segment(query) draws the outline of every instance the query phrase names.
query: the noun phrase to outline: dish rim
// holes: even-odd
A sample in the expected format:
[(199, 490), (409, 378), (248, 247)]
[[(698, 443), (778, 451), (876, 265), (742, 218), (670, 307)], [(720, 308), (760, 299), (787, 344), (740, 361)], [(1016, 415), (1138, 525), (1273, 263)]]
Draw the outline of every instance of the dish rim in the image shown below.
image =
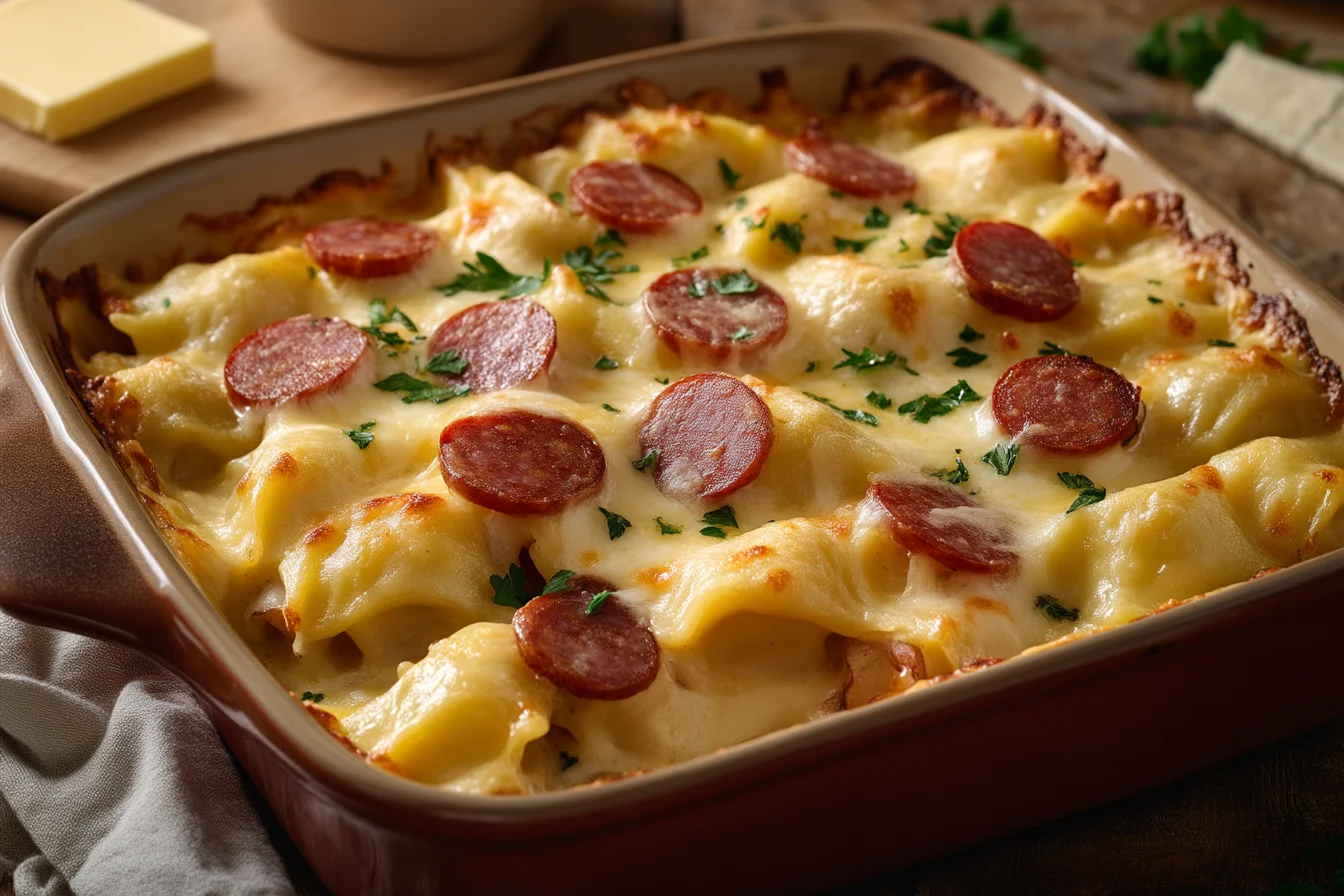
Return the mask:
[[(833, 21), (710, 38), (609, 57), (410, 101), (381, 111), (287, 131), (180, 158), (84, 194), (45, 216), (21, 235), (0, 266), (0, 329), (61, 455), (124, 544), (140, 579), (171, 606), (173, 625), (207, 647), (215, 664), (277, 737), (260, 734), (293, 770), (305, 770), (343, 800), (375, 801), (387, 808), (449, 821), (489, 821), (508, 824), (577, 819), (679, 796), (689, 800), (744, 787), (761, 775), (775, 776), (821, 752), (831, 761), (880, 735), (896, 738), (958, 706), (1194, 634), (1257, 606), (1272, 594), (1291, 591), (1344, 570), (1344, 549), (1305, 561), (1268, 577), (1231, 585), (1209, 598), (1189, 601), (1166, 612), (1118, 626), (892, 700), (806, 722), (712, 753), (613, 783), (509, 797), (455, 793), (390, 774), (359, 759), (318, 726), (246, 646), (193, 581), (154, 526), (54, 364), (47, 363), (44, 326), (19, 310), (26, 285), (45, 240), (87, 211), (210, 159), (282, 145), (299, 137), (314, 138), (355, 124), (373, 124), (415, 112), (493, 95), (523, 91), (648, 60), (695, 56), (703, 51), (793, 41), (810, 36), (891, 35), (955, 48), (1021, 78), (1022, 87), (1071, 120), (1089, 124), (1088, 143), (1103, 134), (1108, 151), (1120, 149), (1183, 196), (1202, 229), (1226, 232), (1263, 269), (1344, 314), (1337, 302), (1140, 146), (1106, 116), (1017, 65), (968, 42), (915, 25)], [(155, 654), (215, 706), (228, 712), (227, 703), (168, 657)], [(242, 712), (244, 725), (256, 733), (256, 720)]]

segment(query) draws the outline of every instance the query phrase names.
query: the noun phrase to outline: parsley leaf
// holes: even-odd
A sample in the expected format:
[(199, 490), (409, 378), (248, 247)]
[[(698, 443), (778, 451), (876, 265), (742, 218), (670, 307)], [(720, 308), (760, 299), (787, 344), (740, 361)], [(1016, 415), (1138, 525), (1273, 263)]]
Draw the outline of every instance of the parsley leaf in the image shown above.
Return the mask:
[(868, 403), (879, 409), (885, 410), (890, 408), (893, 403), (892, 400), (883, 393), (874, 390), (869, 392), (865, 398)]
[(964, 346), (960, 346), (953, 350), (945, 353), (945, 355), (954, 359), (954, 366), (963, 368), (976, 366), (986, 360), (988, 356), (985, 354), (977, 352)]
[(373, 327), (377, 327), (392, 323), (398, 323), (412, 333), (419, 333), (418, 328), (410, 318), (398, 307), (393, 307), (389, 313), (386, 300), (382, 298), (372, 298), (369, 303), (369, 315), (370, 323)]
[(759, 285), (745, 270), (724, 274), (716, 278), (709, 278), (695, 275), (688, 289), (688, 293), (695, 298), (702, 298), (712, 289), (722, 295), (747, 294), (755, 292)]
[(457, 384), (447, 387), (439, 387), (404, 373), (396, 373), (374, 384), (375, 388), (390, 392), (407, 392), (402, 398), (403, 403), (413, 403), (428, 401), (438, 404), (470, 393), (470, 388), (463, 384)]
[(749, 231), (758, 230), (764, 228), (767, 220), (766, 215), (762, 215), (758, 220), (746, 217), (742, 218), (741, 220), (746, 230)]
[(749, 340), (757, 335), (756, 331), (749, 330), (744, 326), (739, 326), (739, 328), (731, 334), (729, 338), (733, 342), (740, 342)]
[(805, 369), (804, 373), (811, 373), (816, 370), (818, 365), (816, 361), (809, 361)]
[(1106, 489), (1095, 485), (1091, 479), (1082, 474), (1061, 472), (1056, 475), (1064, 486), (1071, 489), (1080, 489), (1078, 496), (1070, 507), (1066, 510), (1066, 514), (1071, 513), (1081, 508), (1098, 502), (1104, 499), (1106, 495)]
[(838, 413), (846, 419), (876, 427), (879, 423), (875, 416), (865, 411), (846, 409), (837, 405), (827, 398), (808, 392), (803, 392), (809, 397), (825, 405)]
[(309, 265), (307, 269), (309, 279), (312, 280), (316, 278), (317, 274), (317, 269), (315, 266)]
[(619, 368), (620, 364), (604, 355), (595, 362), (594, 368), (598, 370), (605, 371), (615, 370)]
[(1000, 4), (992, 10), (982, 26), (982, 32), (977, 42), (983, 46), (1019, 63), (1037, 71), (1042, 71), (1045, 66), (1045, 61), (1040, 49), (1028, 40), (1024, 34), (1017, 30), (1014, 20), (1014, 14), (1009, 4)]
[(981, 396), (976, 393), (965, 380), (959, 380), (956, 384), (940, 395), (924, 395), (903, 404), (897, 408), (899, 414), (911, 415), (915, 422), (927, 424), (935, 417), (942, 416), (950, 413), (963, 403), (981, 400)]
[(1194, 86), (1203, 87), (1222, 58), (1225, 49), (1219, 47), (1207, 30), (1203, 15), (1196, 12), (1175, 34), (1176, 44), (1173, 52), (1171, 65), (1173, 72)]
[(682, 527), (665, 522), (660, 517), (656, 517), (655, 521), (662, 535), (674, 535), (681, 534), (683, 530)]
[(917, 204), (913, 199), (908, 199), (903, 203), (902, 208), (909, 213), (913, 214), (926, 216), (930, 214), (930, 210)]
[(639, 471), (644, 471), (655, 467), (657, 463), (660, 453), (658, 449), (651, 449), (639, 459), (632, 461), (633, 468)]
[(841, 199), (847, 195), (843, 190), (832, 189), (827, 192), (832, 198)]
[(1088, 477), (1082, 474), (1063, 472), (1059, 472), (1057, 477), (1065, 487), (1072, 489), (1082, 489), (1095, 487), (1093, 481)]
[(446, 296), (452, 296), (464, 291), (485, 292), (503, 290), (505, 299), (536, 292), (548, 278), (550, 270), (549, 258), (544, 264), (543, 273), (539, 276), (514, 274), (506, 269), (493, 256), (477, 251), (477, 263), (463, 262), (467, 270), (450, 283), (436, 287), (437, 291)]
[(683, 267), (708, 256), (709, 250), (707, 246), (702, 246), (689, 254), (672, 258), (671, 262), (675, 268), (679, 268)]
[(992, 466), (999, 475), (1008, 476), (1011, 472), (1019, 455), (1019, 446), (1013, 442), (1008, 444), (999, 444), (980, 459), (984, 462)]
[(594, 594), (584, 610), (585, 616), (592, 616), (602, 607), (611, 596), (613, 592), (609, 590), (603, 590)]
[(300, 699), (305, 702), (311, 702), (315, 704), (320, 703), (325, 699), (325, 694), (321, 692), (304, 691)]
[(769, 235), (770, 241), (778, 241), (795, 253), (801, 253), (804, 236), (801, 221), (791, 223), (783, 222), (776, 222)]
[(1210, 339), (1207, 344), (1212, 347), (1222, 347), (1231, 348), (1236, 347), (1236, 343), (1225, 339)]
[(1058, 355), (1074, 357), (1078, 357), (1077, 354), (1062, 347), (1052, 342), (1046, 341), (1043, 348), (1038, 351), (1038, 356), (1045, 356)]
[(1238, 42), (1245, 44), (1253, 49), (1262, 50), (1266, 44), (1267, 33), (1264, 25), (1246, 16), (1237, 5), (1228, 6), (1214, 27), (1219, 43), (1225, 47)]
[(566, 771), (580, 761), (578, 757), (570, 754), (563, 750), (559, 750), (558, 756), (560, 763), (560, 768), (561, 772)]
[(1160, 77), (1169, 74), (1171, 69), (1171, 52), (1168, 33), (1170, 19), (1163, 19), (1154, 26), (1134, 48), (1133, 59), (1137, 68)]
[(969, 225), (969, 221), (956, 215), (949, 213), (944, 216), (944, 221), (935, 221), (934, 226), (935, 234), (929, 237), (924, 244), (925, 254), (930, 257), (945, 256), (950, 249), (959, 230)]
[(884, 229), (888, 227), (890, 222), (890, 216), (879, 207), (873, 206), (864, 219), (862, 223), (865, 228), (876, 229)]
[(563, 205), (565, 201), (565, 194), (560, 191), (554, 191), (548, 194), (548, 199), (556, 205)]
[(621, 413), (620, 409), (606, 403), (602, 403), (601, 406), (603, 409), (613, 413)]
[(889, 351), (884, 355), (879, 356), (866, 346), (860, 352), (856, 353), (844, 348), (840, 349), (846, 355), (846, 359), (834, 365), (831, 369), (840, 369), (846, 367), (852, 367), (859, 371), (872, 370), (882, 366), (895, 365), (912, 375), (919, 376), (909, 366), (906, 358), (894, 351)]
[(959, 334), (959, 339), (964, 342), (969, 343), (977, 341), (984, 338), (984, 334), (975, 330), (971, 325), (967, 324)]
[(370, 430), (376, 425), (376, 421), (366, 421), (360, 425), (357, 429), (343, 430), (343, 434), (350, 438), (361, 450), (366, 449), (374, 440), (375, 436)]
[(626, 244), (617, 230), (613, 228), (609, 228), (601, 234), (596, 237), (594, 241), (595, 246), (615, 245), (626, 246)]
[[(898, 252), (901, 253), (909, 252), (909, 246), (906, 240), (903, 237), (899, 239)], [(900, 267), (915, 267), (915, 265), (903, 265)]]
[(538, 595), (527, 593), (523, 569), (517, 564), (510, 564), (505, 576), (493, 575), (488, 580), (494, 592), (492, 602), (501, 606), (520, 608), (535, 597), (569, 590), (569, 580), (575, 573), (571, 570), (563, 569), (556, 572), (548, 581)]
[(969, 472), (960, 456), (955, 458), (955, 467), (953, 468), (934, 471), (930, 475), (941, 480), (953, 484), (963, 483), (969, 480)]
[(735, 188), (741, 177), (741, 173), (734, 170), (724, 158), (720, 157), (718, 160), (719, 171), (726, 187), (731, 190)]
[(1152, 304), (1163, 304), (1163, 299), (1152, 295), (1147, 296), (1147, 301)]
[(621, 258), (622, 254), (613, 249), (605, 249), (596, 253), (589, 246), (580, 246), (563, 254), (563, 263), (572, 269), (583, 286), (585, 293), (597, 299), (615, 304), (611, 298), (597, 284), (613, 283), (614, 275), (638, 272), (639, 268), (635, 265), (610, 266), (609, 262)]
[(395, 356), (398, 349), (407, 345), (407, 341), (399, 334), (391, 331), (387, 331), (378, 326), (371, 325), (359, 327), (362, 331), (375, 339), (379, 346), (388, 349), (389, 356)]
[(881, 238), (879, 235), (871, 238), (855, 240), (838, 237), (833, 237), (833, 241), (836, 248), (837, 252), (843, 253), (847, 251), (856, 254), (862, 253), (870, 244)]
[(469, 366), (467, 360), (460, 357), (455, 349), (449, 349), (431, 357), (425, 367), (426, 372), (443, 374), (458, 375), (462, 374)]
[(607, 510), (599, 506), (598, 508), (606, 520), (607, 528), (610, 540), (614, 540), (621, 537), (632, 524), (629, 520), (620, 515)]
[(700, 529), (700, 534), (704, 536), (725, 539), (727, 538), (727, 534), (722, 528), (713, 526), (707, 526)]
[(708, 512), (703, 515), (701, 522), (715, 526), (735, 528), (740, 528), (733, 509), (730, 505), (724, 505), (716, 509)]
[(1076, 608), (1067, 608), (1055, 598), (1049, 595), (1039, 595), (1035, 601), (1035, 607), (1042, 610), (1051, 621), (1077, 621), (1080, 617), (1080, 610)]

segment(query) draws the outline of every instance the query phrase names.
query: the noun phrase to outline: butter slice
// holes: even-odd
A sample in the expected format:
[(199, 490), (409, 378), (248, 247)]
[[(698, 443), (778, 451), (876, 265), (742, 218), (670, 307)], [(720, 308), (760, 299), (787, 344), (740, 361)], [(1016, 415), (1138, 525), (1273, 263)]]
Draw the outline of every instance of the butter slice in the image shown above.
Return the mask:
[(129, 0), (9, 0), (0, 3), (0, 117), (55, 142), (83, 134), (130, 112), (209, 81), (213, 75), (213, 46), (209, 33)]

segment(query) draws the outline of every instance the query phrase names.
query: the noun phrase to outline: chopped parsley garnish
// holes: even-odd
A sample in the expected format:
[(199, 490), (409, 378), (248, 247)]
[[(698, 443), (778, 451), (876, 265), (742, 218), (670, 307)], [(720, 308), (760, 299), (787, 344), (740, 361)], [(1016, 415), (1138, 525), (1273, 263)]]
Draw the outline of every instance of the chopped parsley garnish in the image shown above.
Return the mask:
[(405, 340), (398, 334), (387, 332), (380, 328), (384, 326), (395, 323), (412, 333), (419, 333), (418, 329), (414, 322), (398, 307), (394, 307), (389, 312), (386, 300), (382, 298), (372, 298), (369, 303), (369, 315), (370, 325), (361, 328), (380, 343), (387, 346), (399, 346), (405, 344)]
[(700, 534), (709, 537), (726, 538), (727, 534), (723, 528), (739, 528), (733, 508), (727, 504), (717, 509), (707, 512), (700, 521), (707, 525), (700, 530)]
[(1214, 347), (1224, 347), (1231, 348), (1236, 347), (1236, 343), (1225, 339), (1209, 339), (1207, 345)]
[(819, 362), (813, 361), (809, 361), (805, 369), (804, 373), (810, 373), (814, 372), (817, 368)]
[(596, 370), (607, 371), (614, 370), (619, 368), (619, 363), (604, 355), (595, 362), (594, 367)]
[(803, 394), (825, 405), (849, 420), (876, 427), (879, 423), (875, 416), (865, 411), (842, 408), (827, 398), (805, 391)]
[(579, 762), (579, 758), (570, 754), (564, 750), (560, 750), (558, 756), (562, 772), (566, 771)]
[(767, 216), (763, 215), (758, 220), (751, 218), (745, 217), (741, 219), (747, 231), (758, 230), (764, 228), (767, 220)]
[(343, 434), (350, 438), (361, 450), (366, 449), (374, 440), (375, 436), (370, 430), (376, 425), (376, 421), (366, 421), (360, 425), (357, 429), (343, 430)]
[(1147, 301), (1152, 304), (1160, 304), (1164, 303), (1162, 298), (1151, 295), (1147, 295)]
[(639, 471), (643, 471), (654, 468), (656, 466), (660, 453), (658, 449), (651, 449), (639, 459), (632, 461), (633, 468)]
[(967, 324), (959, 334), (959, 339), (964, 342), (971, 343), (984, 338), (984, 334), (975, 330), (971, 325)]
[(1064, 486), (1071, 489), (1080, 489), (1078, 496), (1070, 507), (1066, 510), (1066, 514), (1071, 513), (1079, 509), (1099, 502), (1105, 498), (1107, 489), (1095, 485), (1091, 479), (1082, 474), (1061, 472), (1056, 475)]
[(592, 616), (602, 607), (611, 596), (613, 592), (609, 590), (603, 590), (594, 594), (584, 610), (585, 616)]
[(1080, 610), (1076, 608), (1068, 608), (1055, 598), (1049, 595), (1039, 595), (1035, 601), (1035, 607), (1043, 611), (1051, 621), (1077, 621), (1080, 617)]
[[(904, 253), (909, 251), (909, 246), (906, 240), (903, 237), (899, 239), (898, 250), (899, 253)], [(911, 264), (910, 267), (914, 267)]]
[(620, 538), (632, 524), (629, 520), (620, 515), (599, 506), (598, 508), (604, 517), (606, 521), (609, 539), (614, 540)]
[(879, 207), (873, 206), (869, 211), (867, 215), (862, 222), (864, 227), (872, 229), (884, 229), (888, 227), (890, 223), (890, 216)]
[(877, 355), (868, 347), (864, 347), (861, 352), (856, 353), (844, 348), (840, 349), (846, 356), (845, 360), (833, 365), (832, 369), (840, 369), (846, 367), (852, 367), (859, 371), (872, 370), (882, 366), (895, 365), (912, 375), (920, 375), (908, 366), (908, 362), (906, 358), (894, 351), (889, 351), (884, 355)]
[(861, 253), (872, 243), (881, 238), (879, 235), (871, 238), (855, 240), (838, 237), (833, 237), (833, 241), (838, 253), (849, 252), (855, 254)]
[(1038, 356), (1045, 356), (1058, 355), (1074, 357), (1079, 357), (1076, 353), (1066, 349), (1052, 342), (1046, 341), (1043, 348), (1038, 351)]
[(718, 160), (718, 167), (725, 186), (730, 190), (735, 188), (741, 177), (741, 173), (734, 170), (725, 159), (720, 157)]
[(682, 256), (678, 256), (671, 259), (673, 266), (677, 268), (683, 267), (708, 256), (709, 250), (707, 246), (701, 246), (690, 254)]
[(969, 479), (969, 472), (960, 456), (955, 457), (955, 464), (954, 468), (938, 470), (931, 473), (931, 476), (952, 484), (966, 483)]
[(898, 406), (898, 413), (912, 416), (915, 422), (927, 424), (935, 417), (942, 416), (950, 413), (963, 403), (981, 400), (981, 396), (976, 393), (965, 380), (959, 380), (956, 384), (940, 395), (924, 395)]
[(162, 308), (166, 309), (171, 307), (171, 299), (166, 297), (162, 301)]
[[(741, 195), (732, 200), (731, 205), (737, 210), (741, 210), (745, 208), (747, 204), (747, 198), (745, 195)], [(716, 230), (721, 236), (723, 232), (723, 225), (716, 225)]]
[(395, 332), (384, 330), (380, 327), (371, 325), (359, 327), (362, 331), (374, 338), (381, 348), (388, 349), (386, 353), (390, 356), (395, 356), (398, 350), (409, 343), (399, 334)]
[(448, 349), (430, 358), (425, 367), (426, 372), (454, 375), (461, 375), (469, 365), (466, 359), (460, 357), (455, 349)]
[(662, 385), (668, 385), (670, 381), (668, 377), (653, 377), (654, 381)]
[(594, 242), (594, 246), (617, 245), (624, 247), (626, 244), (617, 230), (613, 228), (609, 228), (595, 238)]
[(300, 699), (305, 702), (310, 702), (315, 704), (320, 703), (325, 699), (325, 694), (322, 692), (318, 692), (304, 691)]
[(610, 266), (609, 262), (621, 258), (622, 254), (613, 249), (605, 249), (596, 253), (589, 246), (580, 246), (563, 254), (563, 263), (572, 269), (582, 284), (586, 294), (603, 301), (615, 303), (597, 284), (613, 283), (614, 275), (638, 272), (639, 268), (635, 265)]
[(755, 292), (759, 285), (745, 270), (724, 274), (716, 278), (703, 278), (696, 275), (688, 288), (688, 294), (695, 298), (702, 298), (712, 289), (722, 295), (747, 294)]
[(749, 330), (745, 326), (741, 326), (728, 337), (733, 342), (741, 342), (753, 338), (757, 335), (756, 331)]
[(1147, 279), (1147, 283), (1151, 285), (1162, 285), (1162, 281), (1157, 279)]
[(725, 505), (713, 510), (705, 513), (700, 521), (710, 525), (734, 528), (739, 528), (738, 522), (735, 516), (735, 512), (730, 505)]
[(891, 399), (883, 393), (875, 390), (869, 392), (865, 398), (868, 403), (881, 410), (886, 410), (890, 408), (893, 403)]
[(662, 535), (674, 535), (681, 534), (683, 530), (682, 527), (665, 522), (660, 517), (656, 517), (655, 521)]
[(945, 256), (950, 249), (959, 230), (969, 225), (969, 221), (956, 215), (947, 213), (942, 221), (935, 221), (934, 226), (935, 234), (929, 237), (924, 244), (925, 254), (930, 257)]
[(604, 410), (618, 414), (622, 412), (617, 408), (607, 403), (602, 403), (601, 406)]
[(776, 222), (769, 235), (770, 241), (778, 241), (795, 253), (801, 253), (804, 236), (801, 221), (794, 222)]
[[(1170, 18), (1162, 18), (1134, 48), (1133, 61), (1139, 69), (1158, 76), (1173, 75), (1197, 87), (1203, 87), (1232, 44), (1243, 43), (1255, 50), (1265, 50), (1268, 34), (1263, 24), (1246, 16), (1235, 4), (1228, 7), (1217, 21), (1211, 34), (1202, 13), (1193, 14), (1176, 32), (1174, 46), (1169, 36)], [(1277, 54), (1291, 62), (1304, 65), (1308, 45), (1297, 44)]]
[(316, 278), (317, 274), (317, 269), (315, 266), (309, 265), (307, 269), (309, 279), (312, 280)]
[(565, 194), (560, 191), (555, 191), (548, 194), (548, 198), (554, 203), (558, 205), (563, 205), (565, 201)]
[(401, 398), (404, 403), (413, 403), (428, 401), (438, 404), (470, 393), (470, 388), (463, 384), (457, 384), (447, 387), (440, 387), (426, 381), (415, 378), (405, 373), (396, 373), (374, 384), (375, 388), (390, 392), (403, 392), (408, 393)]
[(991, 451), (982, 456), (981, 460), (993, 467), (998, 474), (1005, 476), (1010, 474), (1016, 462), (1019, 452), (1019, 446), (1015, 443), (997, 444)]
[(520, 608), (535, 597), (569, 590), (569, 579), (575, 574), (572, 570), (564, 569), (557, 571), (548, 581), (538, 594), (528, 594), (525, 585), (523, 569), (517, 564), (510, 564), (506, 576), (492, 575), (488, 580), (494, 591), (492, 602), (501, 606)]
[(938, 20), (930, 23), (933, 28), (973, 40), (986, 48), (1035, 70), (1042, 71), (1045, 65), (1045, 59), (1039, 48), (1029, 41), (1023, 33), (1017, 30), (1012, 9), (1008, 4), (999, 4), (986, 16), (979, 37), (975, 35), (969, 19), (964, 15), (954, 19)]
[(503, 298), (511, 298), (536, 292), (549, 277), (551, 265), (548, 258), (545, 262), (541, 276), (515, 274), (509, 271), (492, 256), (478, 250), (476, 263), (464, 262), (464, 266), (467, 270), (450, 283), (436, 287), (437, 291), (446, 296), (452, 296), (464, 291), (486, 292), (504, 290)]
[(1086, 265), (1086, 262), (1080, 260), (1074, 259), (1070, 259), (1070, 263), (1073, 268), (1080, 268)]
[(953, 359), (954, 366), (963, 368), (976, 366), (986, 360), (988, 356), (985, 354), (977, 352), (965, 346), (961, 346), (944, 354)]
[(907, 213), (926, 216), (930, 214), (930, 210), (919, 205), (912, 199), (908, 199), (903, 203), (902, 207)]

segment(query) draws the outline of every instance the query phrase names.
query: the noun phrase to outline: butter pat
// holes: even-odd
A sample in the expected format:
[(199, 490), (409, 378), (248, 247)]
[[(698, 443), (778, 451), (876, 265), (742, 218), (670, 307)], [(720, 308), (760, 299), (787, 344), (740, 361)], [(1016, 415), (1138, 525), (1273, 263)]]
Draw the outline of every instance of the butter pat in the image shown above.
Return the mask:
[(9, 0), (0, 3), (0, 117), (55, 142), (83, 134), (130, 112), (209, 81), (213, 75), (213, 45), (208, 33), (129, 0)]

